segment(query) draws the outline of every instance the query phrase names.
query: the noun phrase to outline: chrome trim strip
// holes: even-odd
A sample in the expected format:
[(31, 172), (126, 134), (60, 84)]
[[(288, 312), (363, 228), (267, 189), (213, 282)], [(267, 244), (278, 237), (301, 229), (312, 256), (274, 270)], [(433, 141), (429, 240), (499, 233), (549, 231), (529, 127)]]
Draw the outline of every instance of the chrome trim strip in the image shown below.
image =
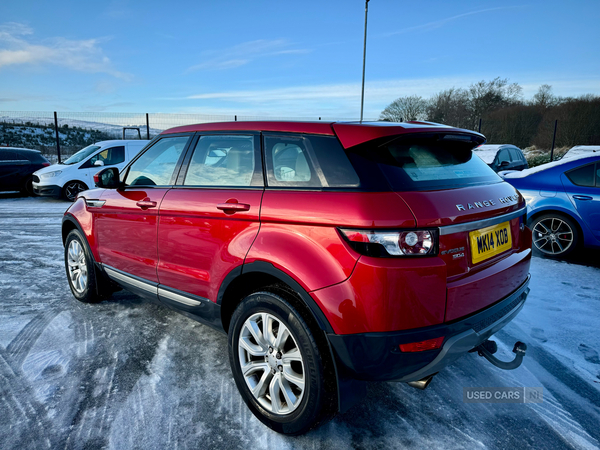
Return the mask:
[(104, 200), (92, 200), (86, 199), (86, 203), (88, 207), (101, 207), (107, 202)]
[(526, 213), (526, 207), (525, 207), (513, 212), (492, 218), (479, 220), (471, 222), (439, 227), (439, 231), (440, 235), (447, 235), (460, 232), (471, 231), (502, 223), (523, 215)]
[(152, 285), (151, 282), (142, 281), (136, 277), (136, 278), (125, 274), (118, 270), (104, 264), (103, 267), (108, 276), (118, 282), (119, 281), (127, 284), (155, 295), (157, 294), (157, 285)]
[(158, 295), (166, 298), (173, 301), (184, 304), (188, 306), (197, 306), (202, 304), (202, 301), (195, 300), (183, 295), (177, 294), (159, 287), (158, 290)]

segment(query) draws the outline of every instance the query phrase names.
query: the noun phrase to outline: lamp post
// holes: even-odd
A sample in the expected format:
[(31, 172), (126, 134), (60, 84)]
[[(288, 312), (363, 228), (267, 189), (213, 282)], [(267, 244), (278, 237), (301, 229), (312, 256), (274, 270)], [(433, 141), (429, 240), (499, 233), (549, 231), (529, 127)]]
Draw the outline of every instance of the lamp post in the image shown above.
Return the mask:
[(363, 58), (362, 84), (361, 99), (361, 103), (360, 122), (362, 123), (363, 119), (364, 97), (365, 74), (366, 54), (367, 27), (367, 23), (368, 7), (369, 0), (365, 0), (365, 20), (364, 35)]

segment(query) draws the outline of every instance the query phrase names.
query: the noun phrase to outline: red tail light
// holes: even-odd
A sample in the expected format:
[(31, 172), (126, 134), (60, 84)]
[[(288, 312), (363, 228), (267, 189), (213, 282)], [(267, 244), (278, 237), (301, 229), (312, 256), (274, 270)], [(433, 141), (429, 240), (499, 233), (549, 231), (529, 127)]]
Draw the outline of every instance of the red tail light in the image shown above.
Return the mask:
[(93, 179), (95, 184), (99, 183), (100, 179), (99, 178), (99, 173), (97, 173), (93, 175)]
[(402, 352), (418, 352), (436, 349), (440, 348), (442, 345), (445, 337), (440, 337), (436, 338), (418, 342), (405, 344), (400, 344), (399, 347)]
[(42, 163), (43, 168), (44, 167), (47, 167), (51, 165), (49, 162), (46, 162)]

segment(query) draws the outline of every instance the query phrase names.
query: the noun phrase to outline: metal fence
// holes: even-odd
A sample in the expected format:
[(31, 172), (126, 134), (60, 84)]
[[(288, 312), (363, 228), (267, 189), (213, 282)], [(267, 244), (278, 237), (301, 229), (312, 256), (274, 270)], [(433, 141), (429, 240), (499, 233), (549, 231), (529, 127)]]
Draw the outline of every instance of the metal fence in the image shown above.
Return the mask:
[(63, 160), (86, 146), (102, 140), (123, 139), (124, 133), (126, 139), (151, 139), (164, 130), (178, 126), (200, 123), (232, 121), (273, 120), (357, 120), (345, 118), (297, 117), (282, 117), (188, 114), (142, 113), (63, 112), (62, 112), (0, 111), (0, 146), (9, 146), (36, 149), (41, 151), (52, 162), (58, 162), (59, 158)]

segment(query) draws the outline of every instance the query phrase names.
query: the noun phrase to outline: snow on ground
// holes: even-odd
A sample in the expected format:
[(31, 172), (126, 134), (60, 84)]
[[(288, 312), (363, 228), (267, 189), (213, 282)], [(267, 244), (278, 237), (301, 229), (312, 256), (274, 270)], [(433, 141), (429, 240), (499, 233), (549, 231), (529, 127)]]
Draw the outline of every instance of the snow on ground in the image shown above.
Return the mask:
[[(443, 449), (598, 448), (600, 437), (600, 332), (600, 254), (587, 254), (592, 266), (533, 258), (530, 296), (520, 316), (496, 335), (500, 356), (509, 359), (514, 341), (526, 341), (529, 349), (523, 365), (514, 371), (501, 371), (474, 354), (467, 355), (436, 376), (425, 392), (399, 383), (372, 383), (365, 400), (323, 427), (298, 438), (284, 437), (267, 429), (249, 412), (239, 395), (229, 369), (226, 337), (177, 313), (122, 291), (96, 306), (79, 303), (71, 296), (65, 276), (60, 231), (61, 217), (68, 204), (57, 200), (0, 195), (0, 440), (2, 449), (105, 448), (109, 449), (222, 448), (340, 449), (349, 448), (438, 448)], [(462, 387), (493, 387), (497, 386), (544, 387), (544, 402), (537, 404), (464, 404)]]

